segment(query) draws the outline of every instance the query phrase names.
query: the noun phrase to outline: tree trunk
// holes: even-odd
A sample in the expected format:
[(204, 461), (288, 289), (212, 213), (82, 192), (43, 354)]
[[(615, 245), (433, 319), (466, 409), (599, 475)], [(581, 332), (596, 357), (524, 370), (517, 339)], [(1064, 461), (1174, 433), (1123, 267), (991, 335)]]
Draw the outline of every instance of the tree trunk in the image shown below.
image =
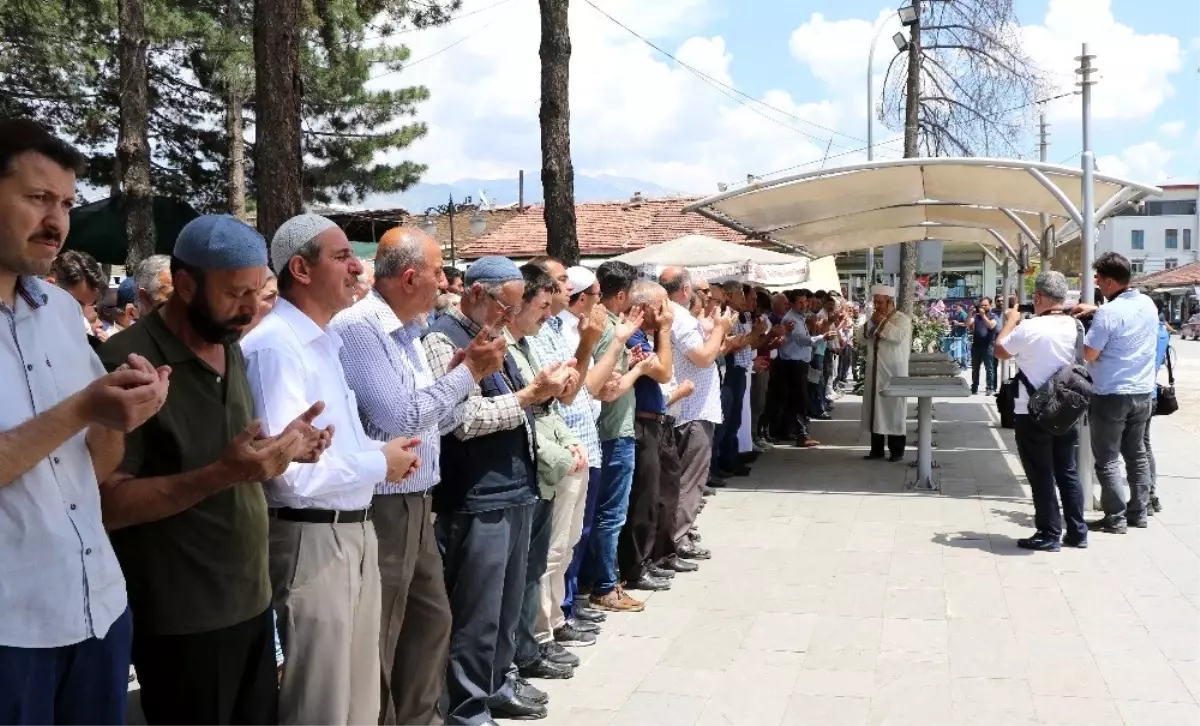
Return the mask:
[(227, 95), (226, 124), (228, 143), (227, 196), (229, 214), (240, 219), (245, 219), (246, 210), (245, 187), (245, 152), (243, 106), (244, 100), (239, 92), (231, 89)]
[[(908, 61), (906, 99), (906, 115), (904, 137), (904, 158), (913, 158), (918, 157), (921, 60), (921, 0), (912, 0), (912, 6), (916, 13), (917, 20), (910, 28), (910, 41)], [(897, 307), (903, 312), (911, 315), (914, 309), (915, 297), (915, 279), (917, 272), (917, 244), (912, 242), (905, 242), (901, 247)]]
[(303, 207), (301, 125), (302, 112), (299, 52), (300, 0), (255, 0), (254, 47), (256, 75), (256, 125), (255, 162), (256, 184), (258, 190), (257, 227), (268, 241), (281, 224), (301, 212)]
[(155, 253), (155, 233), (153, 211), (153, 193), (150, 180), (150, 155), (148, 135), (149, 119), (149, 92), (147, 66), (148, 40), (146, 34), (144, 9), (141, 0), (119, 0), (119, 15), (120, 128), (116, 155), (122, 176), (125, 229), (128, 242), (126, 264), (127, 269), (133, 269), (140, 261)]
[(539, 52), (541, 63), (541, 92), (540, 123), (543, 164), (541, 173), (544, 193), (544, 215), (547, 231), (547, 253), (562, 260), (568, 265), (578, 265), (579, 255), (574, 194), (574, 175), (570, 149), (569, 70), (571, 51), (568, 22), (569, 0), (539, 0), (541, 19), (541, 40)]

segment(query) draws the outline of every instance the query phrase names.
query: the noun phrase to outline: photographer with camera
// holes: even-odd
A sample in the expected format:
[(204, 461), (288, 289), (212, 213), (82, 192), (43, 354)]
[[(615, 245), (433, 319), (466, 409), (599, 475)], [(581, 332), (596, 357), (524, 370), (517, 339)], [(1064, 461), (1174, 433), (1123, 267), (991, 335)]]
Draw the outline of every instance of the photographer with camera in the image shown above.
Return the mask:
[[(1083, 495), (1076, 465), (1076, 451), (1079, 441), (1079, 426), (1073, 426), (1065, 433), (1055, 436), (1029, 414), (1029, 390), (1037, 390), (1061, 369), (1075, 360), (1079, 329), (1077, 321), (1063, 311), (1067, 288), (1066, 279), (1061, 272), (1047, 271), (1036, 276), (1033, 305), (1035, 317), (1024, 320), (1018, 307), (1007, 309), (1004, 324), (994, 348), (996, 359), (1015, 359), (1025, 381), (1018, 383), (1014, 403), (1016, 441), (1022, 465), (1031, 488), (1034, 503), (1036, 532), (1032, 537), (1018, 540), (1018, 547), (1031, 550), (1058, 551), (1063, 544), (1073, 547), (1087, 547), (1087, 528), (1083, 516)], [(1059, 496), (1063, 502), (1060, 515)]]
[(973, 310), (967, 323), (972, 332), (971, 355), (972, 382), (971, 394), (978, 394), (980, 368), (982, 364), (986, 371), (986, 393), (990, 396), (996, 392), (997, 386), (996, 360), (993, 349), (1000, 327), (1001, 316), (992, 309), (991, 297), (983, 297)]

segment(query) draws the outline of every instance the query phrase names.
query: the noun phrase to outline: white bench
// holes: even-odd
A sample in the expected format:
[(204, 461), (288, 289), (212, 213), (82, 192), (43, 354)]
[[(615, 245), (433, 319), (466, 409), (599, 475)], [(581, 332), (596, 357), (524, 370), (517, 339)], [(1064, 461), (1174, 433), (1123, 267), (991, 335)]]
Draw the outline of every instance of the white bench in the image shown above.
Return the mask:
[(890, 397), (916, 398), (918, 402), (918, 453), (915, 479), (909, 483), (909, 488), (937, 491), (939, 487), (933, 476), (932, 437), (933, 407), (933, 398), (964, 398), (970, 395), (969, 388), (965, 380), (957, 376), (911, 376), (894, 379), (880, 391), (881, 396)]

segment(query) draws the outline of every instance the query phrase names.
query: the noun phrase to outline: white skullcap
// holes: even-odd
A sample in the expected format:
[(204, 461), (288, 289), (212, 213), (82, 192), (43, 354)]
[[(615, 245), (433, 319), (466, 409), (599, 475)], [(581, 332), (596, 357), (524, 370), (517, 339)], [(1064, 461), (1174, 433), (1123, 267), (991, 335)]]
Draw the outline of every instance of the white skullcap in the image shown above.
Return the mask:
[(572, 266), (567, 271), (568, 278), (571, 289), (569, 293), (572, 296), (576, 295), (590, 289), (597, 279), (595, 273), (591, 270), (582, 266)]
[(874, 286), (873, 286), (871, 291), (873, 296), (879, 295), (889, 297), (895, 297), (895, 288), (888, 285), (879, 284)]
[(339, 226), (327, 217), (313, 214), (301, 214), (290, 219), (278, 228), (273, 237), (270, 248), (271, 263), (276, 275), (280, 273), (303, 246), (325, 231)]

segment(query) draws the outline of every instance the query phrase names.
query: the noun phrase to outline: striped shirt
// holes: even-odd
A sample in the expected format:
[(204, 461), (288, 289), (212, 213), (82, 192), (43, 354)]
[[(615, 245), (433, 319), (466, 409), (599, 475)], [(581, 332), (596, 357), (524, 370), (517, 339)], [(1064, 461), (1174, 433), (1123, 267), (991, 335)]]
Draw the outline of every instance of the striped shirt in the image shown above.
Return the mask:
[[(735, 365), (746, 370), (750, 370), (752, 368), (755, 352), (754, 348), (747, 346), (738, 350), (733, 353)], [(754, 324), (751, 319), (753, 316), (743, 313), (738, 316), (733, 328), (731, 335), (736, 336), (746, 335), (752, 332)]]
[(377, 291), (373, 290), (359, 302), (335, 316), (330, 326), (343, 340), (340, 356), (348, 384), (357, 397), (359, 414), (367, 435), (376, 440), (386, 441), (400, 437), (419, 437), (421, 442), (415, 451), (422, 461), (419, 470), (402, 482), (385, 482), (376, 485), (375, 494), (413, 493), (428, 490), (440, 481), (440, 436), (459, 426), (464, 403), (474, 384), (470, 371), (462, 364), (435, 382), (420, 341), (421, 321), (416, 320), (404, 325)]
[[(585, 382), (570, 405), (565, 405), (556, 400), (553, 404), (555, 410), (580, 439), (587, 451), (589, 467), (596, 468), (601, 467), (601, 451), (592, 397)], [(546, 364), (574, 359), (578, 344), (578, 339), (575, 348), (571, 348), (563, 333), (564, 321), (561, 317), (553, 316), (547, 320), (538, 334), (524, 338), (542, 362)]]
[(703, 347), (705, 340), (699, 321), (685, 308), (677, 303), (672, 303), (675, 307), (675, 315), (671, 331), (673, 350), (673, 363), (677, 380), (692, 380), (696, 389), (691, 395), (683, 399), (680, 414), (676, 423), (680, 425), (694, 421), (707, 421), (720, 424), (722, 420), (719, 373), (715, 363), (703, 368), (694, 365), (686, 355), (689, 351)]

